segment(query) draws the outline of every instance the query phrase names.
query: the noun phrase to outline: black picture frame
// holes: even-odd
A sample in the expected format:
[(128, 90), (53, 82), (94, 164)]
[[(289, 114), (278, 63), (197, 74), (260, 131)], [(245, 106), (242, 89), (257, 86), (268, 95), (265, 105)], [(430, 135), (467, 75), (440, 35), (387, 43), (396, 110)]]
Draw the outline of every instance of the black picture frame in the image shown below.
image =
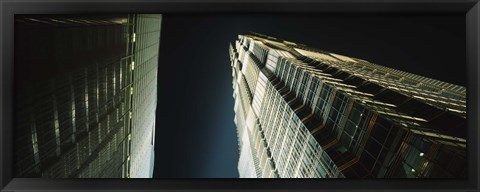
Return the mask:
[[(0, 29), (1, 38), (0, 42), (0, 82), (0, 187), (1, 191), (114, 191), (407, 191), (479, 191), (478, 141), (480, 137), (478, 127), (479, 93), (478, 85), (479, 79), (480, 15), (480, 4), (478, 0), (419, 0), (415, 1), (407, 0), (304, 0), (256, 0), (244, 1), (228, 0), (224, 1), (212, 0), (183, 0), (179, 1), (161, 0), (146, 0), (142, 1), (128, 0), (106, 1), (93, 1), (85, 0), (69, 2), (65, 0), (14, 1), (1, 0), (0, 5), (1, 16)], [(356, 180), (332, 179), (164, 179), (160, 180), (148, 179), (40, 179), (28, 178), (13, 178), (13, 150), (12, 146), (13, 112), (13, 39), (14, 31), (13, 26), (15, 14), (59, 14), (124, 13), (134, 13), (270, 13), (294, 13), (298, 12), (307, 13), (311, 12), (320, 13), (373, 13), (380, 12), (395, 13), (418, 12), (422, 13), (443, 12), (465, 13), (466, 30), (467, 70), (467, 110), (469, 115), (468, 124), (467, 154), (469, 171), (467, 180), (449, 179), (432, 179), (426, 180), (394, 179)]]

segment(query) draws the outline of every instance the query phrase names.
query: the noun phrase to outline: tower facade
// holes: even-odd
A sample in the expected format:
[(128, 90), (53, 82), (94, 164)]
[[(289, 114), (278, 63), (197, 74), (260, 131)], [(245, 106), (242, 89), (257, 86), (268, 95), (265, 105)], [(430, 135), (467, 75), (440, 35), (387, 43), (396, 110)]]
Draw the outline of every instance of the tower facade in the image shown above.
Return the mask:
[(16, 177), (81, 178), (145, 178), (152, 177), (154, 132), (155, 124), (157, 70), (161, 15), (131, 15), (81, 16), (59, 15), (16, 16), (15, 21), (15, 102), (15, 169)]
[(313, 178), (466, 178), (466, 88), (448, 83), (371, 63), (364, 60), (327, 52), (302, 45), (255, 33), (248, 35), (239, 35), (237, 41), (230, 45), (230, 54), (233, 78), (235, 121), (239, 141), (240, 155), (238, 166), (240, 177)]

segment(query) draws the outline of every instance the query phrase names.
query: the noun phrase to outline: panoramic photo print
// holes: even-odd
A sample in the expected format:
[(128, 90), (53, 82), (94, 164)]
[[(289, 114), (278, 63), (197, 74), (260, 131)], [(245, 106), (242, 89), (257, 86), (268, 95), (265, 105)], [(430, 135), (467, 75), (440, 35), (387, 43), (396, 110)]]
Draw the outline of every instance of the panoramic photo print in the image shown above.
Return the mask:
[(19, 15), (15, 15), (14, 44), (14, 176), (22, 178), (148, 178), (157, 179), (180, 178), (342, 178), (351, 179), (376, 178), (467, 178), (467, 99), (464, 19), (462, 15), (370, 15), (214, 14), (178, 14)]

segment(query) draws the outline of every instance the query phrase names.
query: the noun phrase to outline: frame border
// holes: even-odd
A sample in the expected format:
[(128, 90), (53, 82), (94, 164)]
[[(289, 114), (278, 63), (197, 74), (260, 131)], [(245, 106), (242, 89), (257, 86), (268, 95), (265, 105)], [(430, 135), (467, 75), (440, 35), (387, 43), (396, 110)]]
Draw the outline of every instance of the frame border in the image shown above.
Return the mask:
[[(0, 29), (0, 107), (0, 191), (9, 191), (127, 191), (210, 191), (214, 190), (227, 191), (316, 191), (320, 190), (337, 191), (440, 191), (479, 191), (479, 170), (478, 162), (480, 155), (478, 145), (479, 131), (475, 128), (479, 127), (478, 113), (480, 108), (479, 97), (480, 91), (479, 86), (480, 10), (479, 0), (437, 0), (433, 1), (423, 0), (391, 0), (387, 1), (377, 0), (272, 0), (250, 0), (242, 2), (235, 0), (144, 0), (140, 1), (130, 0), (105, 0), (101, 1), (85, 0), (76, 1), (58, 0), (43, 0), (39, 1), (27, 0), (0, 0), (0, 10), (1, 16)], [(417, 180), (397, 179), (356, 180), (332, 179), (319, 180), (309, 179), (155, 179), (51, 179), (13, 178), (12, 160), (13, 152), (12, 146), (13, 108), (13, 41), (13, 32), (14, 14), (68, 14), (119, 13), (117, 12), (160, 13), (279, 13), (406, 13), (412, 12), (419, 13), (445, 12), (465, 13), (466, 24), (467, 76), (467, 111), (470, 116), (467, 120), (468, 124), (467, 154), (469, 171), (468, 180), (442, 179)]]

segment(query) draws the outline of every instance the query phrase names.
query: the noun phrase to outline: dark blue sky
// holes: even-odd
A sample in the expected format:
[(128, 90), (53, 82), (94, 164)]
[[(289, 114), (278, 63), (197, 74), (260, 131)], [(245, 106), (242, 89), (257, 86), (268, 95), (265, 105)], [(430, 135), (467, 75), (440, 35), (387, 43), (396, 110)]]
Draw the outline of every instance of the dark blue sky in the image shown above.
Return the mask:
[(227, 44), (236, 40), (238, 34), (243, 34), (252, 31), (307, 45), (323, 50), (359, 58), (390, 67), (461, 85), (466, 86), (465, 33), (464, 15), (408, 14), (389, 15), (373, 14), (366, 15), (354, 14), (344, 15), (294, 14), (268, 15), (182, 14), (165, 14), (163, 18), (160, 44), (158, 82), (158, 105), (157, 109), (154, 178), (237, 178), (238, 146), (234, 122), (232, 78)]

